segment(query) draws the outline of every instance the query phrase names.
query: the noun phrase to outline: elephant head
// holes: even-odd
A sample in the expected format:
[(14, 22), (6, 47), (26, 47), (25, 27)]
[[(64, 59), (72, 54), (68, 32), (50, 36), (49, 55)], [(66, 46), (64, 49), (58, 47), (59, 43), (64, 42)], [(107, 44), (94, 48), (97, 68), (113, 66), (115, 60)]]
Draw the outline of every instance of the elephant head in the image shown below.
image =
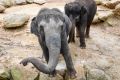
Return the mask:
[(79, 21), (81, 16), (82, 16), (87, 12), (86, 7), (79, 4), (79, 2), (72, 2), (65, 5), (65, 12), (72, 22), (74, 25), (76, 21), (77, 23)]

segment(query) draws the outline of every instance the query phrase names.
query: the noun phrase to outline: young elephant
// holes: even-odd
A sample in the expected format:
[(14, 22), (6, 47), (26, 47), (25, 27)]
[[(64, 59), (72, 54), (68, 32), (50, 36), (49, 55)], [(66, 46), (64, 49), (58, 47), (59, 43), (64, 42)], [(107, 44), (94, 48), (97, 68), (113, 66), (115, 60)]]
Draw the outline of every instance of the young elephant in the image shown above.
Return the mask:
[(77, 34), (78, 32), (77, 36), (80, 36), (80, 46), (81, 48), (85, 48), (86, 47), (85, 40), (85, 29), (86, 31), (86, 37), (89, 37), (90, 26), (92, 22), (96, 12), (97, 8), (96, 3), (95, 4), (94, 0), (76, 0), (73, 2), (71, 2), (65, 5), (65, 12), (72, 22), (73, 26), (72, 24), (72, 29), (69, 36), (69, 41), (67, 42), (75, 42), (74, 36), (75, 34), (75, 25), (77, 29)]
[(76, 72), (74, 68), (71, 56), (69, 50), (67, 39), (67, 37), (70, 31), (71, 27), (72, 26), (70, 21), (68, 17), (60, 11), (58, 9), (54, 8), (52, 9), (45, 8), (41, 9), (37, 16), (33, 18), (33, 19), (31, 23), (31, 32), (35, 34), (38, 38), (40, 44), (42, 48), (44, 56), (47, 62), (47, 66), (46, 64), (44, 64), (37, 59), (32, 57), (28, 58), (25, 59), (21, 61), (21, 65), (22, 63), (25, 67), (29, 62), (31, 63), (40, 71), (46, 74), (54, 75), (55, 73), (55, 69), (58, 63), (60, 53), (62, 53), (63, 56), (65, 60), (68, 71), (68, 75), (69, 74), (71, 78), (75, 78)]

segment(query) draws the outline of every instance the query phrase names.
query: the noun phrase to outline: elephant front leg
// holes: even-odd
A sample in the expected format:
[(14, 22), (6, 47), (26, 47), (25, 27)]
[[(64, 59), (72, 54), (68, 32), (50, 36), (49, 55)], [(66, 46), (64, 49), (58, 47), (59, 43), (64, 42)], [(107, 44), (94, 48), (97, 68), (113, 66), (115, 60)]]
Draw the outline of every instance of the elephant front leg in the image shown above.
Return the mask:
[(87, 14), (83, 14), (85, 15), (81, 18), (79, 29), (80, 33), (79, 31), (80, 37), (80, 46), (83, 50), (84, 49), (86, 48), (85, 37), (85, 30), (87, 26)]
[[(49, 58), (49, 54), (47, 46), (46, 47), (45, 42), (42, 42), (39, 40), (42, 50), (43, 50), (43, 53), (42, 60), (44, 56), (46, 61), (48, 64)], [(55, 70), (49, 74), (50, 77), (54, 77), (56, 74), (56, 70)]]
[(80, 29), (80, 34), (79, 32), (80, 36), (80, 46), (83, 50), (84, 49), (86, 48), (85, 39), (85, 26), (82, 26)]
[(70, 52), (69, 51), (68, 43), (66, 38), (63, 38), (64, 40), (63, 39), (61, 45), (62, 49), (61, 47), (61, 52), (65, 60), (67, 68), (68, 76), (69, 74), (70, 78), (76, 78), (76, 71), (73, 64)]

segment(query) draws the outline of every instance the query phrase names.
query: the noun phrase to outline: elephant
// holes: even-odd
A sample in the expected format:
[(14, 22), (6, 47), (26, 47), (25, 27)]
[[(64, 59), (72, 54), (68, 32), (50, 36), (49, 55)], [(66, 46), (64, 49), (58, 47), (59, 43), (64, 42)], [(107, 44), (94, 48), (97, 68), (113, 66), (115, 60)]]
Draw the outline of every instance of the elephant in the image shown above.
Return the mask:
[(65, 14), (69, 17), (72, 23), (72, 28), (69, 35), (69, 39), (68, 42), (75, 42), (75, 26), (76, 28), (76, 32), (78, 37), (80, 37), (80, 46), (83, 50), (84, 49), (86, 48), (85, 37), (88, 38), (89, 38), (90, 26), (92, 22), (97, 10), (97, 6), (94, 0), (75, 0), (75, 1), (65, 4), (64, 11), (65, 9)]
[(33, 57), (29, 57), (22, 60), (23, 61), (19, 62), (25, 66), (29, 63), (31, 63), (41, 72), (46, 73), (44, 74), (55, 75), (56, 73), (56, 69), (55, 69), (58, 63), (59, 59), (59, 55), (62, 54), (65, 60), (67, 69), (67, 72), (71, 79), (76, 77), (76, 71), (74, 67), (69, 49), (67, 38), (67, 35), (68, 37), (72, 25), (70, 19), (63, 13), (58, 9), (56, 8), (48, 9), (50, 8), (43, 8), (38, 12), (37, 16), (32, 19), (31, 26), (31, 33), (35, 34), (38, 38), (39, 44), (40, 44), (43, 51), (43, 54), (47, 63), (48, 64), (43, 63), (39, 60)]

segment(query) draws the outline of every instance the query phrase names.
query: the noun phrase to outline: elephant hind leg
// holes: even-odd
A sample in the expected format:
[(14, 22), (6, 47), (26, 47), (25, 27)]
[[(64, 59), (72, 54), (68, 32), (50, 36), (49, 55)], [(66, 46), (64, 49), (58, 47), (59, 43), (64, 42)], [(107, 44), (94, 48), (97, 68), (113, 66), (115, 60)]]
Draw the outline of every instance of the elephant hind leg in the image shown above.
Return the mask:
[(80, 26), (78, 22), (76, 25), (76, 37), (80, 37), (80, 33), (79, 35), (80, 32), (80, 28), (79, 30)]
[(90, 24), (89, 24), (86, 29), (86, 33), (85, 37), (88, 38), (89, 38), (90, 26)]
[[(92, 17), (89, 17), (89, 20), (87, 22), (86, 35), (85, 37), (87, 38), (91, 37), (89, 35), (90, 31), (90, 27), (94, 18), (94, 16), (90, 16)], [(96, 13), (92, 14), (94, 15)]]
[(69, 34), (69, 36), (68, 43), (73, 42), (75, 42), (75, 28), (72, 28)]

